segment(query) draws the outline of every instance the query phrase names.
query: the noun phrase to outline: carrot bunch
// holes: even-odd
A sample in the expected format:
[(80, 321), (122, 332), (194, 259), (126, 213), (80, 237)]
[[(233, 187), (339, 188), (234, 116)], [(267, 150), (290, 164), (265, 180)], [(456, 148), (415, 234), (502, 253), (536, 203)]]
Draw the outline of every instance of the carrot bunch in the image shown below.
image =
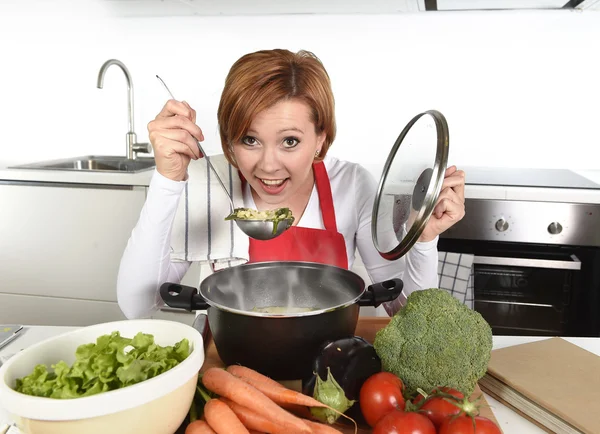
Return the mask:
[(285, 387), (279, 383), (247, 367), (232, 365), (226, 369), (216, 368), (209, 368), (201, 377), (202, 384), (211, 394), (203, 394), (206, 400), (202, 420), (192, 421), (187, 428), (184, 434), (241, 434), (258, 433), (281, 434), (332, 434), (341, 432), (331, 426), (310, 420), (309, 407), (329, 407), (311, 397)]

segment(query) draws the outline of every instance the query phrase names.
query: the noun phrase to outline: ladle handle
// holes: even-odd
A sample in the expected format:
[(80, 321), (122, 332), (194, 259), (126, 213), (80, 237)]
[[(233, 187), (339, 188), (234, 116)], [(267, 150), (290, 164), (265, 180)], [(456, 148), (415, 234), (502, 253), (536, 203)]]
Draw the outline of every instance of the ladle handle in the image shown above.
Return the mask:
[[(235, 210), (235, 206), (232, 197), (219, 176), (219, 175), (212, 164), (209, 157), (203, 149), (199, 141), (196, 140), (197, 145), (202, 155), (206, 160), (215, 175), (221, 186), (226, 194), (229, 201), (232, 212)], [(172, 99), (176, 99), (162, 78), (156, 75), (157, 78), (162, 84)]]
[(206, 160), (215, 175), (216, 178), (220, 184), (227, 196), (228, 200), (229, 200), (232, 212), (235, 210), (235, 206), (231, 196), (218, 174), (211, 162), (209, 157), (208, 156), (204, 151), (199, 141), (197, 141), (197, 144), (200, 151)]

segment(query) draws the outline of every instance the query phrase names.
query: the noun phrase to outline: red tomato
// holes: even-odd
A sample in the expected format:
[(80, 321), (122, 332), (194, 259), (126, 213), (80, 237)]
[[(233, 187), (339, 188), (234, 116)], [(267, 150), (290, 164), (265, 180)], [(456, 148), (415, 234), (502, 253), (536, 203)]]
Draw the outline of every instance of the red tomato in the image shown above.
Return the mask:
[(384, 372), (380, 372), (373, 375), (366, 380), (361, 387), (359, 398), (359, 402), (361, 410), (366, 422), (373, 428), (382, 417), (396, 409), (404, 410), (405, 402), (402, 393), (404, 386), (402, 380), (392, 373)]
[[(449, 417), (444, 421), (439, 430), (439, 434), (501, 434), (500, 429), (490, 420), (484, 417), (478, 416), (472, 418), (464, 414), (457, 417)], [(475, 426), (474, 427), (473, 418), (475, 422)]]
[[(454, 404), (441, 397), (434, 397), (430, 399), (421, 407), (420, 412), (424, 413), (433, 423), (438, 430), (447, 416), (459, 414), (461, 410)], [(440, 390), (463, 400), (464, 396), (461, 392), (454, 389), (446, 387), (442, 387)], [(418, 395), (414, 401), (415, 405), (424, 399), (422, 395)]]
[(382, 418), (376, 425), (373, 431), (373, 434), (436, 434), (436, 430), (432, 422), (425, 416), (421, 414), (413, 412), (406, 412), (395, 410)]

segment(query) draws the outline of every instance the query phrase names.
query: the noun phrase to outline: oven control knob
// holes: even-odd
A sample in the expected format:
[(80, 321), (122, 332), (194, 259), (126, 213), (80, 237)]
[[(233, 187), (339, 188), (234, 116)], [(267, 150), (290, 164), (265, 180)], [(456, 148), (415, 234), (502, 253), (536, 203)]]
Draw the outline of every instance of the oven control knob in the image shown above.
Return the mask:
[(503, 218), (501, 218), (497, 220), (495, 224), (495, 228), (500, 232), (504, 232), (508, 229), (509, 225), (507, 221)]
[(558, 222), (554, 222), (550, 223), (547, 229), (550, 234), (555, 235), (556, 235), (561, 233), (563, 228), (561, 224)]

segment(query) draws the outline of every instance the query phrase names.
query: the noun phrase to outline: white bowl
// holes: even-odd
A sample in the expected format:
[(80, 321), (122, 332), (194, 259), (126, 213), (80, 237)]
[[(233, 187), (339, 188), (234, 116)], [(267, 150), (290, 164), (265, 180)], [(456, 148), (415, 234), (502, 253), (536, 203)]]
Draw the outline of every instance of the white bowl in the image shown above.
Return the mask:
[[(199, 371), (205, 359), (202, 335), (192, 327), (178, 322), (159, 320), (128, 320), (93, 325), (51, 338), (23, 350), (12, 357), (0, 368), (0, 405), (13, 416), (18, 427), (24, 434), (132, 434), (136, 433), (153, 434), (173, 434), (186, 417), (194, 396)], [(152, 334), (157, 344), (162, 346), (173, 345), (184, 338), (190, 340), (191, 354), (182, 362), (168, 371), (148, 380), (124, 388), (86, 397), (70, 399), (56, 399), (30, 396), (14, 391), (16, 379), (29, 375), (37, 364), (52, 365), (63, 359), (69, 366), (74, 362), (76, 348), (82, 344), (95, 343), (97, 338), (118, 330), (122, 336), (131, 338), (139, 332)]]

